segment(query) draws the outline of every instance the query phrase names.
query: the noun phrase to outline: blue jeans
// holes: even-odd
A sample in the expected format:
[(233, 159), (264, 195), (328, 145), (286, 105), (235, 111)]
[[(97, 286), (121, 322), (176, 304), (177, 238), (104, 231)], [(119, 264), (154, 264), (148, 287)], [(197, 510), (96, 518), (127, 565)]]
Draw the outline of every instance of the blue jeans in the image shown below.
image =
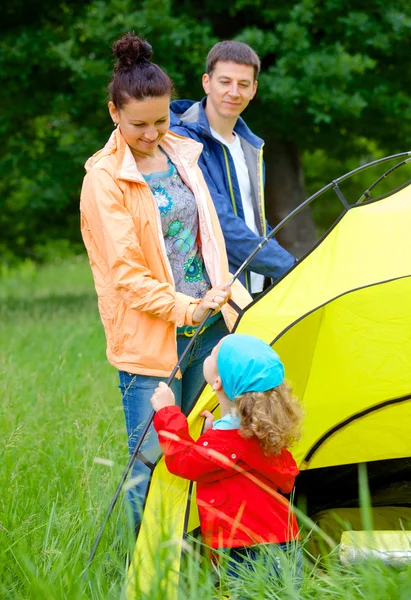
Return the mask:
[(247, 547), (242, 547), (225, 550), (229, 557), (227, 568), (227, 575), (230, 577), (239, 578), (241, 573), (241, 568), (253, 571), (257, 569), (257, 563), (260, 563), (269, 573), (273, 578), (281, 578), (286, 564), (297, 584), (301, 583), (303, 574), (303, 561), (301, 545), (297, 542), (283, 542), (285, 543), (256, 545)]
[[(188, 414), (204, 383), (203, 370), (203, 363), (214, 347), (229, 332), (222, 317), (197, 337), (191, 350), (183, 362), (180, 368), (182, 375), (181, 379), (174, 378), (171, 387), (175, 395), (177, 405), (181, 407), (184, 413)], [(142, 431), (152, 411), (150, 399), (160, 381), (165, 381), (167, 378), (140, 375), (119, 371), (119, 377), (128, 437), (128, 448), (131, 456)], [(152, 465), (145, 464), (137, 458), (132, 469), (131, 477), (136, 479), (136, 484), (127, 494), (133, 513), (135, 525), (139, 525), (153, 466), (161, 455), (161, 451), (153, 425), (151, 425), (141, 448), (141, 453)], [(192, 339), (183, 335), (177, 335), (177, 349), (179, 358)]]

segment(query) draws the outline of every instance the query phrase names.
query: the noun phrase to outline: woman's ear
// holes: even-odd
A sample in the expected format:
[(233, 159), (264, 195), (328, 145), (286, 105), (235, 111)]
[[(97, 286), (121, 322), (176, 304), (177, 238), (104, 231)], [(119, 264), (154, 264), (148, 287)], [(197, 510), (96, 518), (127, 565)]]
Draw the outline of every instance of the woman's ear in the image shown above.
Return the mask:
[(114, 124), (117, 125), (118, 125), (119, 121), (119, 114), (117, 110), (117, 109), (112, 101), (110, 101), (109, 100), (108, 105), (109, 112)]

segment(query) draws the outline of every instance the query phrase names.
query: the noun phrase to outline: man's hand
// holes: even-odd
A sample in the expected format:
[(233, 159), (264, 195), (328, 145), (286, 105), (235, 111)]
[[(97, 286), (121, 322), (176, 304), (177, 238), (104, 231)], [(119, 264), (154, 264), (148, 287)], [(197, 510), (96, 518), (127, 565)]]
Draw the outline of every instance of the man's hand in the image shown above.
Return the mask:
[(213, 414), (210, 411), (206, 410), (199, 414), (204, 417), (205, 417), (204, 427), (203, 428), (203, 432), (205, 432), (211, 428), (213, 424), (215, 419)]
[(151, 403), (154, 410), (157, 412), (163, 408), (169, 406), (175, 406), (175, 398), (174, 394), (169, 386), (164, 382), (160, 382), (158, 386), (155, 390), (150, 400)]

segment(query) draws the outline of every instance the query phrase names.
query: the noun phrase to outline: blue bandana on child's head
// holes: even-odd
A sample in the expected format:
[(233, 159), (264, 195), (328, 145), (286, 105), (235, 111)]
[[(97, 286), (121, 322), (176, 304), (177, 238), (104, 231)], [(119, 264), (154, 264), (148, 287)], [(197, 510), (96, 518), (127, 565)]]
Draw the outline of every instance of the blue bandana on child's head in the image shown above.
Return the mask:
[(278, 386), (284, 381), (284, 367), (275, 351), (267, 344), (253, 336), (238, 334), (231, 334), (224, 338), (219, 348), (217, 360), (218, 372), (221, 378), (223, 389), (228, 398), (232, 400), (238, 396), (247, 392), (263, 392)]

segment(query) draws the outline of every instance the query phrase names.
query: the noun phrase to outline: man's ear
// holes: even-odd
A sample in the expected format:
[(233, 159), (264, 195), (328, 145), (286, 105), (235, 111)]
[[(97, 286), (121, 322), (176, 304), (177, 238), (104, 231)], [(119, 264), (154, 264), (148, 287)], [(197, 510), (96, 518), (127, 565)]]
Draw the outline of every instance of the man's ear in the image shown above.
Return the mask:
[(210, 77), (206, 72), (202, 77), (202, 85), (204, 90), (207, 95), (209, 94)]
[(222, 390), (222, 381), (220, 376), (218, 376), (214, 382), (212, 386), (212, 389), (217, 392), (218, 391)]
[(255, 80), (253, 85), (253, 89), (251, 99), (253, 99), (257, 91), (258, 86), (258, 82), (259, 81)]

